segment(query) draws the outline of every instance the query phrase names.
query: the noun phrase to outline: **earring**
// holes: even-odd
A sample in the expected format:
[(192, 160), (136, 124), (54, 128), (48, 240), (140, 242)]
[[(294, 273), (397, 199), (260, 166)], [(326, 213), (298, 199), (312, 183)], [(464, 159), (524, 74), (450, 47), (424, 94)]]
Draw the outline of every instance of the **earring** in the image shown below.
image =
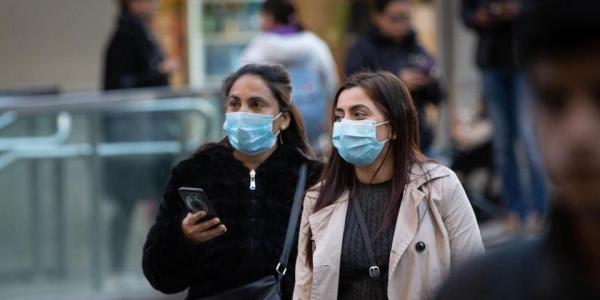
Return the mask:
[(282, 134), (282, 130), (283, 132), (286, 128), (286, 126), (285, 125), (281, 125), (280, 128), (279, 137), (279, 141), (281, 145), (283, 145)]

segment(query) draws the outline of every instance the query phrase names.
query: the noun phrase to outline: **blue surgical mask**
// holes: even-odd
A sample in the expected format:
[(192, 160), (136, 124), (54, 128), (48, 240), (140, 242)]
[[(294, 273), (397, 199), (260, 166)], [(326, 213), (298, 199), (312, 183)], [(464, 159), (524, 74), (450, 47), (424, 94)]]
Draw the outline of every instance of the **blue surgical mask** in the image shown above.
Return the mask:
[(255, 155), (263, 152), (273, 147), (276, 142), (276, 134), (273, 133), (273, 121), (283, 114), (281, 113), (274, 117), (269, 114), (262, 114), (242, 112), (235, 112), (231, 113), (226, 113), (226, 119), (223, 125), (223, 129), (226, 133), (230, 144), (237, 150), (248, 155)]
[(370, 165), (378, 156), (381, 152), (386, 141), (378, 142), (376, 135), (376, 127), (388, 123), (388, 121), (378, 124), (373, 120), (361, 120), (359, 121), (343, 119), (334, 123), (333, 130), (332, 141), (333, 145), (344, 160), (352, 165), (360, 167)]

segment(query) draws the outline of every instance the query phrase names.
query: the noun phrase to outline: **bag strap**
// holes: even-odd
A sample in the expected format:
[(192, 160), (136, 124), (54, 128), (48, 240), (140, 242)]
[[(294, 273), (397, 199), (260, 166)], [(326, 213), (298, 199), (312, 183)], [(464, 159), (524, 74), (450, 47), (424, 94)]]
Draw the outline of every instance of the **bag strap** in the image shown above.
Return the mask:
[(376, 263), (374, 254), (372, 246), (372, 241), (368, 232), (366, 224), (364, 215), (358, 201), (354, 200), (351, 205), (354, 209), (362, 235), (365, 246), (370, 267), (369, 268), (369, 276), (374, 280), (378, 280), (380, 276), (380, 270)]
[(296, 237), (296, 230), (300, 215), (302, 204), (304, 197), (305, 186), (306, 184), (307, 166), (304, 162), (299, 169), (299, 174), (294, 196), (294, 200), (293, 202), (287, 229), (283, 250), (278, 263), (275, 269), (279, 275), (285, 275), (287, 268), (290, 254), (293, 243)]

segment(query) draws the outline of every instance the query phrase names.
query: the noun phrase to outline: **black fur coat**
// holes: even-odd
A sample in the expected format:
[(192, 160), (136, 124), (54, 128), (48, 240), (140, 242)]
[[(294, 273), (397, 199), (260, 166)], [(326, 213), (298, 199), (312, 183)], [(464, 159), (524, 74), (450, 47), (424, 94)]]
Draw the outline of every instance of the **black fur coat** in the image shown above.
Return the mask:
[[(190, 299), (212, 295), (253, 281), (273, 273), (281, 253), (300, 165), (306, 161), (308, 168), (307, 187), (316, 184), (322, 165), (306, 158), (299, 151), (282, 144), (256, 171), (256, 190), (249, 190), (250, 175), (249, 170), (233, 157), (233, 150), (230, 146), (218, 144), (210, 146), (192, 157), (179, 163), (173, 170), (162, 201), (156, 221), (149, 232), (144, 246), (143, 261), (144, 274), (154, 288), (165, 293), (176, 293), (189, 288), (188, 295)], [(183, 186), (203, 188), (227, 230), (226, 234), (199, 245), (193, 245), (182, 236), (181, 223), (187, 211), (178, 193), (178, 188)], [(285, 299), (292, 295), (296, 246), (294, 246), (286, 276), (283, 283)]]

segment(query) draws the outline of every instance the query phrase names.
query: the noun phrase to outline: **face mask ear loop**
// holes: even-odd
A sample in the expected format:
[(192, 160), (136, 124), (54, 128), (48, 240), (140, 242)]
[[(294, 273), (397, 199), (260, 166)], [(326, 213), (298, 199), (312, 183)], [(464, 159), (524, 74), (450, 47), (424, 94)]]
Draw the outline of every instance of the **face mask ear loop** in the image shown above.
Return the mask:
[[(385, 121), (379, 124), (376, 124), (375, 127), (382, 125), (384, 125), (390, 122), (389, 120), (387, 121)], [(383, 141), (377, 143), (384, 144), (390, 140), (389, 138)]]
[(377, 127), (381, 125), (386, 125), (384, 124), (390, 123), (389, 119), (388, 121), (385, 121), (381, 123), (377, 124), (375, 124), (375, 127)]
[(281, 112), (274, 117), (273, 116), (273, 121), (277, 120), (278, 118), (282, 116), (284, 112), (282, 110)]

